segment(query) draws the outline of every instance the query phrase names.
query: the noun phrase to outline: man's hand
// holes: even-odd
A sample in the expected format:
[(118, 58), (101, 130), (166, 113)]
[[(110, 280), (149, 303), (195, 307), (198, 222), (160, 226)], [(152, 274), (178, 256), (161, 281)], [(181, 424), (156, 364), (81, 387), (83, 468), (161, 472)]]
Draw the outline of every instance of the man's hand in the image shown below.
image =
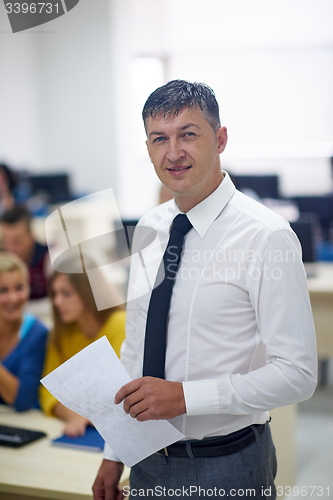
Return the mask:
[(166, 419), (170, 419), (185, 413), (186, 409), (182, 383), (167, 381), (162, 379), (151, 377), (141, 377), (123, 386), (117, 393), (115, 397), (115, 403), (118, 404), (124, 401), (124, 411), (139, 421)]
[(121, 500), (123, 497), (123, 492), (119, 488), (119, 483), (120, 479), (123, 469), (123, 464), (119, 462), (112, 461), (104, 459), (96, 477), (93, 487), (92, 486), (94, 500)]

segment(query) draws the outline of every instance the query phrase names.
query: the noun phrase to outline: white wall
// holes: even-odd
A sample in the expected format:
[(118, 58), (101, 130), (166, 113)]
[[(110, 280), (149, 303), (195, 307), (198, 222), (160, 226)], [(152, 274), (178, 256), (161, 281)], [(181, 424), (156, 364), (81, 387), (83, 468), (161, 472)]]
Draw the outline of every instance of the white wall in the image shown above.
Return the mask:
[(42, 157), (46, 169), (70, 167), (76, 190), (89, 192), (109, 187), (117, 188), (115, 127), (114, 106), (115, 101), (112, 70), (110, 35), (110, 19), (109, 4), (104, 0), (94, 0), (93, 9), (91, 0), (81, 0), (77, 6), (66, 15), (53, 22), (56, 32), (43, 37), (43, 43), (38, 46), (40, 106), (40, 116), (42, 127), (41, 141)]
[(39, 127), (38, 118), (38, 87), (36, 49), (39, 35), (20, 35), (14, 36), (11, 31), (3, 2), (0, 2), (0, 161), (14, 162), (20, 165), (40, 163), (40, 156), (38, 132)]
[[(262, 156), (262, 146), (268, 143), (274, 155), (278, 151), (277, 144), (281, 145), (282, 156), (291, 155), (290, 147), (285, 150), (287, 144), (299, 145), (298, 154), (311, 154), (315, 150), (319, 153), (327, 154), (333, 144), (333, 94), (331, 90), (333, 82), (333, 49), (326, 47), (299, 47), (267, 49), (253, 49), (249, 52), (235, 49), (225, 50), (218, 54), (189, 56), (180, 54), (172, 58), (170, 65), (170, 78), (178, 76), (191, 80), (208, 81), (215, 90), (221, 109), (221, 120), (228, 125), (230, 140), (229, 146), (234, 156), (241, 145), (240, 155), (248, 154)], [(298, 151), (293, 147), (294, 154)]]
[[(0, 157), (20, 168), (22, 163), (31, 169), (49, 172), (67, 169), (72, 176), (75, 192), (91, 192), (112, 186), (116, 191), (118, 186), (117, 165), (117, 153), (114, 82), (112, 67), (110, 3), (104, 0), (80, 0), (79, 4), (67, 14), (47, 24), (18, 34), (0, 33), (0, 91), (4, 108), (0, 125)], [(1, 26), (9, 25), (1, 2)], [(6, 121), (11, 122), (8, 130)]]

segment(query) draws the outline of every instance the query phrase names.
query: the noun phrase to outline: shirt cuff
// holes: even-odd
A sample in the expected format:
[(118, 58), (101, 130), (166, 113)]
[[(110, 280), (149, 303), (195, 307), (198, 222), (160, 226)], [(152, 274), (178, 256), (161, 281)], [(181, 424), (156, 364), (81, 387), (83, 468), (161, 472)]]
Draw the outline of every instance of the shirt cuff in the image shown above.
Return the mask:
[(104, 449), (104, 453), (103, 455), (104, 459), (110, 460), (112, 461), (121, 462), (121, 461), (113, 451), (111, 447), (106, 443), (105, 442)]
[(198, 415), (219, 414), (220, 412), (218, 387), (217, 380), (213, 379), (211, 380), (187, 381), (182, 383), (186, 407), (186, 412), (187, 416)]

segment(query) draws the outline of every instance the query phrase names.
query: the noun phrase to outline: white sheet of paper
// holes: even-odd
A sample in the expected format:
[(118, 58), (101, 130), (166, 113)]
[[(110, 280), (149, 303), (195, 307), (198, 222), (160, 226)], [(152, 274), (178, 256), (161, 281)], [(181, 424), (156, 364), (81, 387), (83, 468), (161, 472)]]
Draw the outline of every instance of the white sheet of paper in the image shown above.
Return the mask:
[(143, 422), (139, 422), (125, 413), (122, 403), (118, 405), (114, 404), (114, 396), (122, 386), (131, 380), (127, 372), (118, 358), (107, 338), (104, 336), (79, 352), (40, 381), (63, 405), (89, 419), (94, 425), (106, 442), (113, 450), (124, 464), (130, 467), (159, 450), (183, 438), (182, 434), (166, 420), (151, 420)]

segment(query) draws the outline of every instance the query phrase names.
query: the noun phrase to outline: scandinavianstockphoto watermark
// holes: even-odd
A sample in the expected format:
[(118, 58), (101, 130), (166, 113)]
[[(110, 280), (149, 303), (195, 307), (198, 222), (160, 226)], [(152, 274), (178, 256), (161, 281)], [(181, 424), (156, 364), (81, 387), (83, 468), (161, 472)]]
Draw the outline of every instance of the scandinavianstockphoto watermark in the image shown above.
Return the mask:
[[(254, 262), (267, 262), (271, 263), (288, 262), (295, 262), (296, 258), (295, 250), (291, 249), (282, 250), (268, 246), (267, 250), (263, 253), (257, 250), (247, 249), (249, 250), (226, 248), (222, 247), (216, 250), (206, 249), (203, 250), (195, 249), (190, 250), (186, 249), (182, 252), (182, 262), (205, 262), (212, 261), (224, 263), (229, 262), (245, 262), (249, 263)], [(176, 259), (177, 255), (175, 251), (177, 247), (170, 246), (169, 251), (169, 260), (171, 261)]]
[[(132, 260), (139, 276), (143, 276), (144, 283), (138, 287), (129, 287), (128, 300), (136, 299), (148, 293), (152, 286), (157, 287), (165, 277), (165, 270), (162, 265), (156, 278), (148, 272), (154, 264), (162, 261), (164, 248), (155, 229), (141, 225), (137, 226), (133, 237), (134, 227), (132, 227), (132, 242), (129, 229), (122, 224), (120, 212), (112, 189), (109, 188), (83, 197), (62, 206), (50, 214), (45, 221), (45, 231), (51, 263), (54, 270), (64, 273), (86, 273), (95, 299), (97, 309), (102, 310), (124, 303), (124, 299), (108, 285), (110, 278), (119, 268), (130, 267)], [(177, 254), (172, 246), (168, 251), (167, 278), (189, 280), (195, 281), (201, 279), (214, 282), (245, 284), (247, 279), (256, 280), (281, 280), (287, 268), (283, 263), (296, 261), (296, 251), (292, 249), (282, 250), (269, 247), (262, 254), (258, 251), (235, 249), (222, 245), (216, 251), (205, 249), (184, 249), (180, 268), (177, 273)], [(89, 223), (89, 231), (78, 232), (75, 220), (70, 217), (71, 210), (75, 209), (82, 210), (82, 204), (91, 208), (87, 212), (94, 214), (95, 220), (115, 220), (113, 232), (109, 226)], [(121, 249), (121, 254), (110, 252), (110, 245), (113, 240)]]
[(296, 254), (295, 250), (291, 249), (284, 250), (268, 248), (264, 255), (257, 251), (237, 249), (235, 250), (222, 248), (215, 251), (206, 249), (201, 251), (196, 249), (189, 250), (185, 249), (182, 254), (182, 265), (178, 271), (175, 263), (177, 259), (177, 255), (172, 246), (168, 251), (168, 279), (175, 279), (178, 277), (183, 280), (191, 280), (195, 281), (199, 279), (206, 281), (214, 281), (219, 280), (226, 283), (247, 278), (253, 280), (267, 279), (280, 280), (283, 276), (284, 268), (283, 263), (296, 261)]
[(240, 263), (239, 263), (232, 267), (230, 266), (223, 266), (219, 263), (214, 263), (207, 267), (201, 269), (189, 266), (180, 268), (177, 273), (171, 269), (167, 279), (175, 280), (176, 278), (183, 280), (189, 280), (196, 281), (200, 279), (204, 281), (219, 281), (228, 283), (245, 279), (256, 280), (268, 280), (272, 279), (277, 281), (283, 278), (284, 270), (279, 266), (272, 267), (264, 264), (262, 267), (253, 267), (249, 269)]

